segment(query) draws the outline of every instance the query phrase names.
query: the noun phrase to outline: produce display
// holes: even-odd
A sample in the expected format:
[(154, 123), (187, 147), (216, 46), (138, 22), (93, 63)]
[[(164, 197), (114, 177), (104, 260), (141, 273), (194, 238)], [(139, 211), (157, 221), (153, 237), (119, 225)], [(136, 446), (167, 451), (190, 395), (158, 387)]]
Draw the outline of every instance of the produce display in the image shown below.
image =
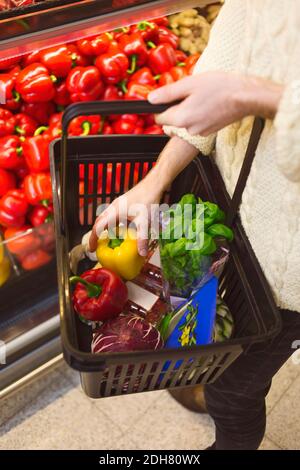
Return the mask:
[[(79, 40), (74, 43), (68, 43), (33, 52), (23, 56), (0, 59), (0, 91), (7, 101), (0, 108), (0, 227), (2, 234), (8, 229), (18, 230), (18, 238), (22, 230), (33, 228), (42, 223), (51, 223), (52, 203), (51, 181), (49, 170), (49, 143), (61, 135), (61, 121), (63, 109), (71, 103), (94, 100), (135, 100), (146, 99), (150, 91), (165, 84), (173, 82), (191, 73), (199, 56), (187, 55), (179, 49), (179, 38), (170, 30), (168, 18), (163, 17), (152, 21), (143, 21), (134, 25)], [(73, 120), (69, 127), (69, 135), (74, 136), (82, 136), (100, 134), (163, 134), (162, 128), (156, 124), (152, 115), (131, 115), (125, 114), (120, 116), (81, 116)], [(98, 192), (109, 191), (110, 185), (108, 167), (106, 188), (103, 188), (101, 175), (102, 167), (99, 163)], [(84, 194), (84, 167), (80, 173), (79, 194)], [(42, 257), (40, 252), (39, 260), (46, 262), (51, 259), (50, 252)], [(25, 265), (19, 256), (15, 259), (24, 269)], [(121, 174), (116, 180), (116, 189), (120, 182)], [(79, 205), (83, 206), (83, 198)]]
[(0, 11), (14, 8), (18, 8), (36, 3), (37, 3), (43, 0), (38, 0), (38, 2), (34, 0), (0, 0)]
[(203, 52), (208, 42), (212, 22), (214, 21), (218, 14), (223, 2), (223, 1), (208, 6), (204, 9), (189, 9), (173, 15), (169, 16), (170, 26), (174, 34), (178, 36), (180, 39), (179, 43), (180, 49), (187, 53), (194, 54)]
[[(226, 254), (218, 254), (218, 247), (222, 241), (232, 241), (233, 237), (233, 231), (223, 223), (225, 216), (224, 212), (214, 203), (207, 201), (203, 201), (192, 194), (185, 194), (175, 207), (164, 213), (160, 238), (160, 253), (163, 272), (165, 278), (169, 283), (171, 294), (180, 297), (187, 297), (199, 284), (208, 272), (213, 262), (213, 255), (226, 258)], [(203, 225), (204, 232), (197, 232), (197, 221), (199, 222), (199, 226)], [(187, 204), (191, 209), (191, 213), (187, 214), (184, 209)], [(187, 249), (187, 245), (193, 243), (193, 249)]]
[(208, 42), (210, 30), (210, 25), (206, 18), (198, 13), (197, 9), (190, 9), (171, 16), (170, 19), (170, 25), (173, 31), (180, 39), (180, 47), (183, 51), (191, 53), (202, 53)]

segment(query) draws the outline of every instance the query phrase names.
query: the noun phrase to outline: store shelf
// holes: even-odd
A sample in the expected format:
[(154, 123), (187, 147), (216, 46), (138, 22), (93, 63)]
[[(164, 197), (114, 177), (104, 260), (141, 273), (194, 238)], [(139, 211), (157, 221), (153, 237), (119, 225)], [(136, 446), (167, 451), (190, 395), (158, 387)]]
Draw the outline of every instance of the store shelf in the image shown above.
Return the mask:
[(195, 6), (203, 6), (214, 2), (214, 0), (88, 0), (76, 1), (50, 0), (24, 8), (0, 13), (0, 51), (4, 51), (7, 57), (23, 54), (52, 45), (73, 41), (82, 37), (117, 28), (140, 21), (146, 18), (153, 18), (177, 12)]

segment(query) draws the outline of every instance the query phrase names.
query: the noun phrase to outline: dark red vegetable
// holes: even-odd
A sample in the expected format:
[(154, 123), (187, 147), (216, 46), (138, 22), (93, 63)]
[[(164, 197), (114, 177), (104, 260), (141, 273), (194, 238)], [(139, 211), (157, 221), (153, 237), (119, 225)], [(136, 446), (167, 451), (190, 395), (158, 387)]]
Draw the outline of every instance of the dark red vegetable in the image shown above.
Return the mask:
[(116, 352), (140, 351), (149, 350), (155, 350), (163, 348), (163, 341), (159, 332), (154, 326), (139, 316), (133, 315), (125, 315), (106, 321), (94, 335), (92, 342), (91, 349), (93, 353)]

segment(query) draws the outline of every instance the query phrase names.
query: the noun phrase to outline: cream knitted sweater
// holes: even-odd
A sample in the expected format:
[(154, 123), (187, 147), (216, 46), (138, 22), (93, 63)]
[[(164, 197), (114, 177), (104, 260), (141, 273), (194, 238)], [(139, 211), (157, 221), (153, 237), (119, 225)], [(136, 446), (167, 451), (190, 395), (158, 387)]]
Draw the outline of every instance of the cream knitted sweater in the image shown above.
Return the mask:
[[(211, 33), (209, 44), (197, 64), (195, 74), (210, 70), (236, 71), (268, 78), (285, 85), (285, 90), (274, 122), (267, 121), (243, 196), (240, 212), (243, 225), (253, 248), (273, 291), (278, 306), (300, 312), (300, 0), (226, 0)], [(214, 135), (208, 137), (192, 136), (184, 129), (166, 127), (167, 133), (177, 135), (191, 143), (203, 153), (208, 155), (215, 146), (216, 152), (216, 161), (223, 177), (228, 191), (232, 194), (238, 177), (252, 125), (253, 119), (249, 117), (225, 128)]]

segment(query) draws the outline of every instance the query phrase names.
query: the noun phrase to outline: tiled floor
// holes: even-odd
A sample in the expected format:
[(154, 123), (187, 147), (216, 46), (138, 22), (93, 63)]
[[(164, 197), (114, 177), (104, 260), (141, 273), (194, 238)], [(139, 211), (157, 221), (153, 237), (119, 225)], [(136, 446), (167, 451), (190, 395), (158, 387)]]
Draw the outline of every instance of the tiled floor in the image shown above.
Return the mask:
[[(78, 374), (62, 365), (39, 381), (0, 403), (0, 449), (136, 449), (202, 449), (212, 442), (214, 434), (214, 426), (211, 419), (206, 415), (201, 415), (187, 411), (179, 405), (164, 391), (97, 400), (91, 400), (84, 395), (79, 384)], [(296, 365), (290, 360), (279, 372), (274, 380), (272, 389), (268, 397), (268, 419), (266, 436), (262, 444), (261, 449), (300, 449), (300, 405), (299, 401), (300, 381), (300, 365)]]

